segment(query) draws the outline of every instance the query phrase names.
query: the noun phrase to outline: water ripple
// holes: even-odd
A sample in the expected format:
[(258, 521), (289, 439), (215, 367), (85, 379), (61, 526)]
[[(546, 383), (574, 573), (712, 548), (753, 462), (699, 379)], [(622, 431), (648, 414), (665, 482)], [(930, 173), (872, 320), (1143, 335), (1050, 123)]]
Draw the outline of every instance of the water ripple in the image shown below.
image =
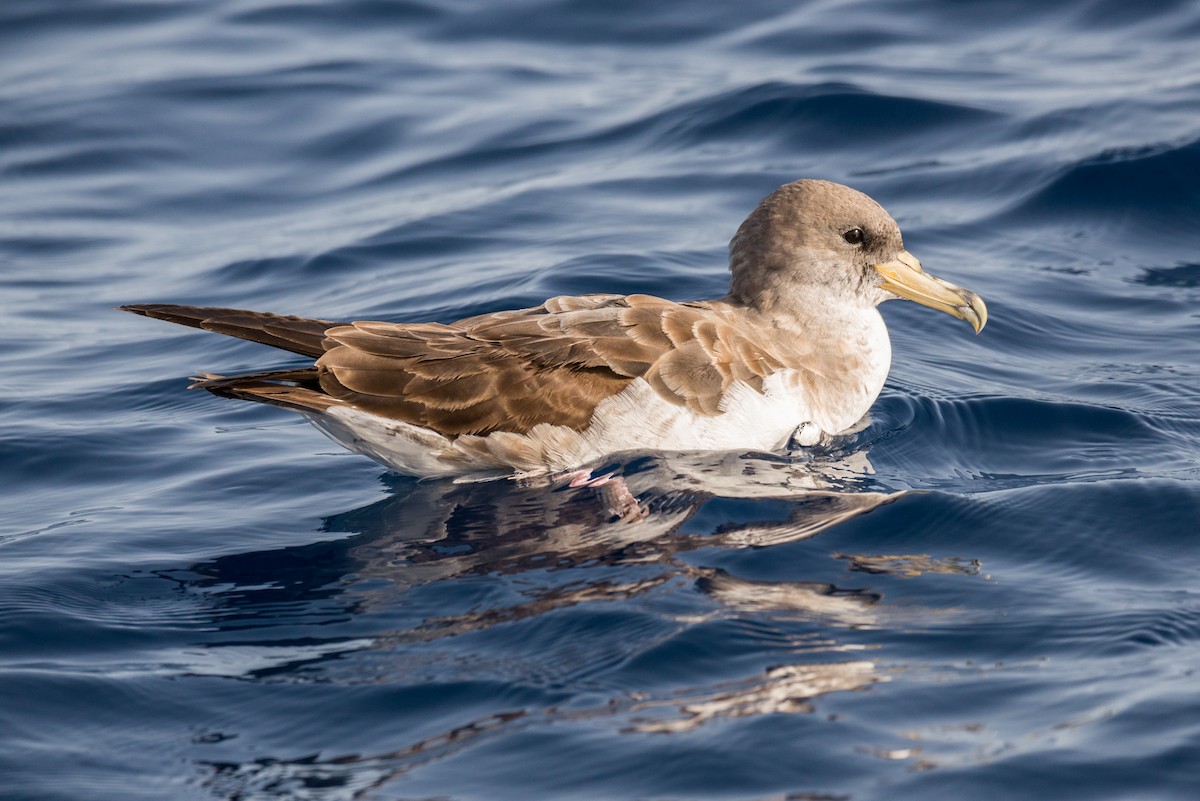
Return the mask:
[[(1200, 514), (1200, 271), (1195, 2), (1011, 1), (955, 4), (753, 0), (735, 7), (562, 0), (437, 4), (414, 0), (35, 3), (0, 3), (0, 144), (1, 383), (0, 762), (7, 799), (532, 798), (588, 795), (609, 798), (1003, 798), (1017, 785), (1040, 797), (1194, 797), (1195, 663), (1200, 650), (1194, 534)], [(884, 305), (894, 345), (893, 376), (862, 428), (814, 448), (767, 454), (619, 454), (596, 466), (609, 488), (507, 481), (454, 484), (392, 477), (276, 411), (183, 391), (189, 372), (290, 364), (252, 344), (159, 327), (111, 310), (130, 301), (196, 302), (344, 319), (449, 320), (570, 292), (646, 292), (686, 300), (726, 290), (725, 248), (740, 220), (768, 190), (802, 175), (850, 182), (887, 206), (928, 268), (985, 296), (993, 315), (982, 335), (914, 303)]]

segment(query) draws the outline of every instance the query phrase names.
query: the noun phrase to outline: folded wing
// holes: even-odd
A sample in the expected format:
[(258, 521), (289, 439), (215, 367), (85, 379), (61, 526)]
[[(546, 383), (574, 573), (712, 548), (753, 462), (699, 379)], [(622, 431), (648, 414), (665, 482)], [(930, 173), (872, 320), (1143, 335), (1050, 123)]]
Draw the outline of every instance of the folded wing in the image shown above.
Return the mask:
[(762, 346), (752, 333), (736, 328), (729, 310), (720, 303), (676, 303), (648, 295), (558, 296), (537, 307), (476, 316), (450, 324), (411, 324), (363, 321), (344, 324), (238, 310), (167, 306), (124, 307), (130, 311), (260, 342), (317, 358), (315, 372), (284, 371), (232, 377), (207, 376), (196, 386), (226, 395), (316, 411), (341, 404), (435, 430), (447, 436), (499, 432), (524, 433), (543, 422), (582, 430), (589, 425), (596, 406), (641, 377), (666, 401), (704, 415), (720, 414), (722, 398), (734, 380), (761, 390), (764, 378), (785, 365), (779, 355)]

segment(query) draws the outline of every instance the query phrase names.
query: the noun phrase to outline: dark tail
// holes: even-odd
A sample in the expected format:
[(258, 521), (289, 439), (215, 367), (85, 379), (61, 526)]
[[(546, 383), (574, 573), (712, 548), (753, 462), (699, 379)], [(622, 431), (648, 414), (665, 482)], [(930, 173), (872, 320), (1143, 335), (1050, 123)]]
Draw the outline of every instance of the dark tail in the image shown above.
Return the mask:
[(198, 307), (161, 304), (138, 304), (118, 307), (122, 310), (149, 317), (249, 340), (313, 358), (321, 356), (324, 352), (325, 331), (340, 324), (336, 322), (236, 309)]
[(206, 390), (218, 396), (269, 404), (308, 414), (321, 413), (332, 407), (344, 403), (324, 393), (320, 385), (319, 369), (315, 367), (267, 371), (227, 377), (204, 373), (194, 377), (194, 383), (189, 388)]

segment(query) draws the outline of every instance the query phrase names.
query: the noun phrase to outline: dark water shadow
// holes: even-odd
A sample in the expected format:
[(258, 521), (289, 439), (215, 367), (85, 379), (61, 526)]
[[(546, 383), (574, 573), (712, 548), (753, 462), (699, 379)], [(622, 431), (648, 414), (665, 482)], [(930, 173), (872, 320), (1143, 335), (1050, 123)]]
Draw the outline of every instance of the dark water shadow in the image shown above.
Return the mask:
[(657, 565), (659, 582), (684, 574), (714, 589), (728, 583), (687, 564), (681, 556), (701, 548), (754, 548), (806, 539), (893, 500), (898, 494), (869, 489), (871, 468), (864, 453), (813, 458), (804, 462), (757, 454), (645, 456), (609, 464), (593, 473), (610, 477), (598, 485), (572, 486), (568, 479), (460, 483), (384, 477), (392, 492), (380, 501), (323, 519), (321, 532), (351, 535), (283, 549), (230, 555), (191, 566), (174, 578), (212, 599), (218, 632), (272, 628), (312, 614), (317, 623), (391, 603), (420, 587), (470, 577), (538, 576), (539, 588), (530, 602), (486, 610), (475, 615), (424, 620), (402, 635), (423, 640), (531, 615), (588, 598), (625, 595), (637, 588), (589, 579), (606, 568)]
[[(858, 689), (886, 679), (874, 661), (846, 658), (828, 630), (872, 627), (878, 594), (819, 581), (747, 579), (694, 563), (700, 549), (756, 549), (804, 540), (888, 503), (900, 495), (873, 488), (865, 452), (829, 454), (798, 461), (760, 454), (641, 456), (612, 463), (593, 473), (613, 475), (599, 486), (571, 486), (569, 481), (450, 483), (388, 478), (392, 493), (374, 504), (327, 517), (321, 529), (351, 536), (280, 550), (232, 555), (195, 565), (175, 578), (211, 601), (213, 635), (204, 648), (277, 650), (279, 659), (265, 659), (229, 676), (252, 683), (383, 685), (414, 695), (416, 707), (453, 684), (460, 721), (451, 727), (378, 753), (315, 754), (292, 759), (239, 751), (240, 759), (201, 759), (205, 785), (222, 797), (290, 797), (301, 786), (314, 798), (367, 792), (411, 771), (498, 735), (568, 720), (606, 719), (617, 733), (659, 735), (689, 732), (713, 720), (811, 711), (809, 700), (829, 692)], [(511, 693), (538, 683), (524, 662), (507, 677), (500, 657), (535, 661), (545, 673), (560, 668), (555, 650), (582, 652), (584, 662), (602, 661), (609, 631), (563, 628), (561, 613), (574, 608), (644, 616), (651, 626), (677, 614), (696, 622), (765, 615), (810, 622), (824, 631), (818, 641), (786, 649), (790, 661), (751, 674), (701, 675), (655, 684), (658, 663), (632, 642), (615, 685), (570, 670), (546, 680), (526, 702), (515, 702)], [(421, 664), (431, 651), (443, 653), (462, 638), (478, 643), (487, 655), (464, 655), (455, 663)], [(674, 591), (685, 599), (671, 615), (653, 608)], [(606, 699), (579, 704), (571, 698), (598, 693)]]

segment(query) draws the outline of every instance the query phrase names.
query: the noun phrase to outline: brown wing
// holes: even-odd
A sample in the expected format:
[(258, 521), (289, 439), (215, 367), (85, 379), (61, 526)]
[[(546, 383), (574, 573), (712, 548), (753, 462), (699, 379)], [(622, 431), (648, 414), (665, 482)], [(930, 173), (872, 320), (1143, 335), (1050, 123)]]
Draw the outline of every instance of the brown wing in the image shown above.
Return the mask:
[(359, 322), (327, 330), (327, 352), (317, 361), (322, 389), (333, 397), (367, 411), (425, 426), (450, 436), (501, 431), (522, 433), (543, 422), (584, 429), (600, 401), (621, 391), (633, 378), (644, 377), (664, 399), (710, 416), (720, 413), (719, 401), (733, 379), (741, 379), (761, 388), (761, 379), (783, 364), (734, 328), (726, 310), (718, 304), (679, 304), (646, 295), (557, 297), (536, 308), (472, 317), (450, 325)]
[(476, 316), (449, 325), (364, 322), (346, 324), (242, 310), (160, 305), (125, 306), (126, 311), (252, 340), (317, 358), (316, 368), (227, 377), (206, 376), (194, 386), (223, 395), (319, 412), (333, 405), (347, 405), (430, 428), (448, 436), (502, 432), (524, 433), (541, 422), (586, 429), (597, 405), (640, 376), (667, 401), (706, 415), (720, 414), (720, 401), (732, 381), (740, 379), (761, 390), (762, 379), (784, 365), (780, 355), (768, 350), (731, 308), (719, 302), (681, 304), (646, 295), (558, 296), (535, 308)]

